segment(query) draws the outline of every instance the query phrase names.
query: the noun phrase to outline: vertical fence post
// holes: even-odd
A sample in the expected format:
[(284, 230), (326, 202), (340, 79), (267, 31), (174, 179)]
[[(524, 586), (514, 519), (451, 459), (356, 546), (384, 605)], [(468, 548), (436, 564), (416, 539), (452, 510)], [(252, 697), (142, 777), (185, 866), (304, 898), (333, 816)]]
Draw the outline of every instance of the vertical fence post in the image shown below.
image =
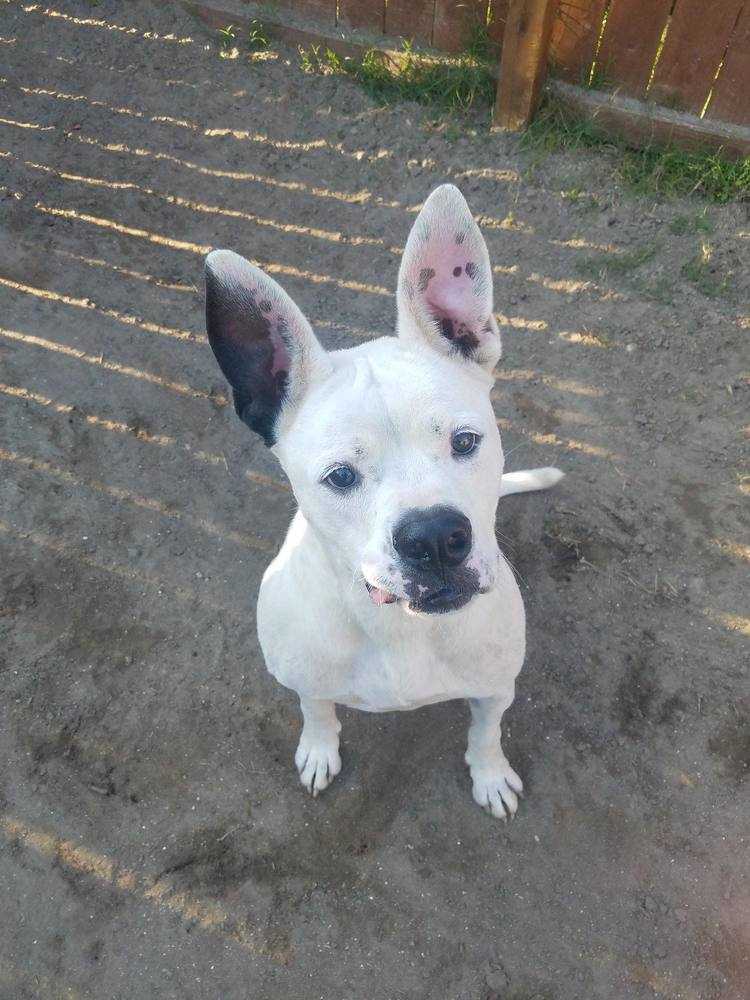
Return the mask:
[(514, 131), (524, 128), (532, 118), (537, 107), (545, 74), (554, 13), (558, 0), (510, 0), (503, 40), (497, 95), (493, 115), (493, 126)]

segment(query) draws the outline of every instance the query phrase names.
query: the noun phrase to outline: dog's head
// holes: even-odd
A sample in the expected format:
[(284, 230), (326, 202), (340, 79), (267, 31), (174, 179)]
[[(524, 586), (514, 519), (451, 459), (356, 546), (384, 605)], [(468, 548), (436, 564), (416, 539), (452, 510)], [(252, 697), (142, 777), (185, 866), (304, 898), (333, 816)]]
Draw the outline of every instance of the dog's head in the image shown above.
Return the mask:
[(237, 414), (273, 449), (285, 470), (310, 529), (317, 534), (341, 578), (366, 588), (375, 605), (400, 603), (414, 613), (454, 611), (493, 586), (500, 556), (493, 529), (503, 470), (503, 451), (491, 403), (492, 371), (501, 353), (500, 337), (492, 310), (492, 277), (486, 244), (459, 190), (447, 184), (433, 191), (415, 222), (406, 244), (398, 280), (398, 338), (385, 337), (349, 350), (325, 353), (300, 310), (274, 280), (233, 252), (216, 250), (207, 258), (207, 324), (210, 344), (233, 390)]

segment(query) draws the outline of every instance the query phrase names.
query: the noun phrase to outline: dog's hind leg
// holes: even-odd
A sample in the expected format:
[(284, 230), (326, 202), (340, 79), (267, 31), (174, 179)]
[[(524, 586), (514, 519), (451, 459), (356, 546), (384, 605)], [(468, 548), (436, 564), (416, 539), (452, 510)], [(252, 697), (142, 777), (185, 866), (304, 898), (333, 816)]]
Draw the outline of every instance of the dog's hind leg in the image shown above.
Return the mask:
[(314, 797), (329, 785), (341, 769), (341, 759), (339, 753), (339, 734), (341, 725), (336, 716), (335, 703), (327, 700), (308, 699), (300, 697), (300, 704), (304, 720), (303, 729), (295, 756), (295, 763), (303, 785)]
[(502, 476), (501, 497), (507, 496), (512, 494), (546, 489), (552, 487), (564, 477), (564, 472), (554, 467), (543, 467), (536, 469), (507, 473)]
[(518, 803), (517, 796), (523, 793), (523, 783), (507, 760), (502, 750), (500, 725), (503, 714), (513, 701), (514, 693), (512, 688), (508, 695), (469, 700), (472, 717), (468, 735), (468, 744), (465, 759), (469, 766), (473, 785), (473, 797), (477, 803), (496, 817), (504, 819), (515, 814)]

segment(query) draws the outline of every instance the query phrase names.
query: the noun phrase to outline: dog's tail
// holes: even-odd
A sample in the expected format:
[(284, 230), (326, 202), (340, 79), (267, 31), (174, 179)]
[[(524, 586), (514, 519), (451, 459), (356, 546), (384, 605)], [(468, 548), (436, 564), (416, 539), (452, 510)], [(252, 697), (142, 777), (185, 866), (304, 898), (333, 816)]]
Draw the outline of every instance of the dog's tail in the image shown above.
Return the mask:
[(560, 481), (565, 475), (560, 469), (553, 467), (544, 467), (535, 469), (503, 474), (501, 488), (501, 498), (512, 494), (540, 490), (550, 488)]

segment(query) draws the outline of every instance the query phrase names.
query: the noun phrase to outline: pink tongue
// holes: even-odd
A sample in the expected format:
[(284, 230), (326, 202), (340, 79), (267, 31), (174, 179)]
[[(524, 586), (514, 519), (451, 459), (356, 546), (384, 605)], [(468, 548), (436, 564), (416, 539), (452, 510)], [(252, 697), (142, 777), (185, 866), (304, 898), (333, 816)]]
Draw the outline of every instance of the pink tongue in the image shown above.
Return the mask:
[(395, 602), (397, 600), (396, 596), (386, 591), (379, 588), (372, 587), (368, 589), (370, 597), (374, 604), (379, 606)]

